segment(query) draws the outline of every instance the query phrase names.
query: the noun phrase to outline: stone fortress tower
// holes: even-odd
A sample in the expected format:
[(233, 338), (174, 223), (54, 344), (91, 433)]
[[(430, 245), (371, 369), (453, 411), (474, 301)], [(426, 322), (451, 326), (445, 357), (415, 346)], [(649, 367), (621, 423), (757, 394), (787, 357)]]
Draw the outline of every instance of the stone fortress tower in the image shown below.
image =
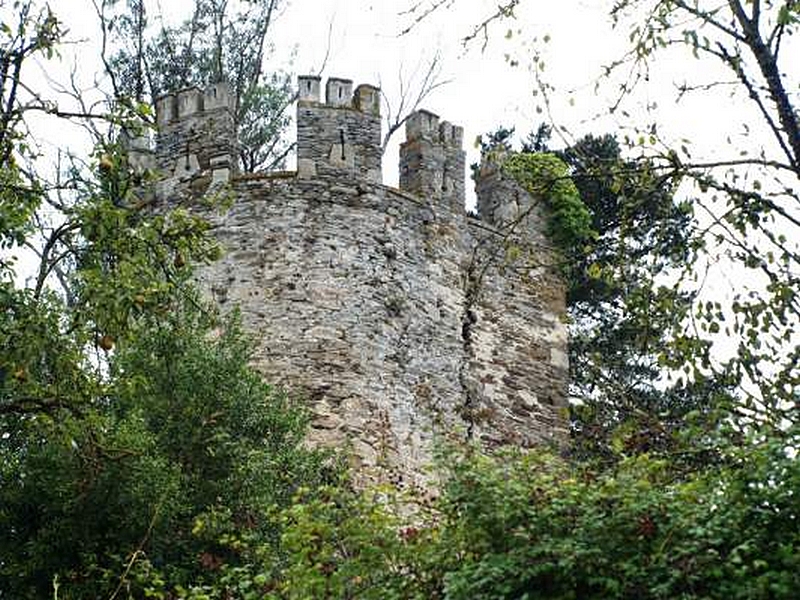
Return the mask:
[[(376, 87), (328, 78), (323, 101), (320, 77), (300, 77), (297, 110), (297, 172), (238, 175), (236, 168), (236, 134), (230, 94), (223, 83), (203, 91), (192, 88), (157, 101), (158, 132), (153, 160), (163, 176), (157, 185), (158, 202), (194, 204), (205, 194), (227, 194), (233, 199), (225, 215), (209, 214), (225, 254), (219, 262), (200, 270), (201, 283), (222, 307), (240, 307), (245, 327), (257, 340), (253, 362), (269, 381), (282, 386), (308, 403), (314, 415), (310, 442), (350, 449), (362, 478), (426, 485), (426, 470), (437, 441), (472, 438), (490, 446), (504, 444), (527, 446), (561, 440), (566, 433), (567, 339), (564, 323), (565, 291), (554, 264), (556, 255), (546, 239), (543, 206), (491, 165), (483, 165), (477, 182), (478, 216), (468, 215), (464, 208), (465, 156), (462, 146), (463, 130), (424, 110), (411, 115), (406, 124), (406, 141), (401, 145), (399, 190), (382, 184), (380, 93)], [(133, 158), (147, 163), (143, 148)]]

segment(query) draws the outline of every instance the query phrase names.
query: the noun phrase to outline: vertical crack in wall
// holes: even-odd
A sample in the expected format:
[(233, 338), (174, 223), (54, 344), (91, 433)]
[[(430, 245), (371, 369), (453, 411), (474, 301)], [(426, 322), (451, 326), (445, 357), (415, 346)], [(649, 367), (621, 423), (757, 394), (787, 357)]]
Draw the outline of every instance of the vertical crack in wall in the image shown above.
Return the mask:
[(478, 364), (475, 346), (475, 327), (478, 322), (477, 304), (484, 289), (484, 280), (490, 268), (497, 267), (508, 247), (510, 237), (514, 231), (515, 223), (503, 233), (501, 243), (496, 243), (489, 237), (475, 240), (463, 282), (464, 298), (462, 309), (462, 322), (461, 336), (464, 358), (459, 370), (459, 383), (462, 389), (463, 397), (461, 412), (467, 426), (467, 440), (473, 439), (476, 427), (483, 412), (480, 407), (481, 393), (478, 380), (472, 372), (473, 363)]
[(464, 281), (464, 301), (462, 306), (461, 329), (461, 337), (463, 352), (463, 360), (459, 369), (459, 381), (463, 394), (463, 402), (461, 408), (461, 412), (467, 426), (466, 434), (468, 440), (473, 439), (475, 424), (475, 416), (477, 411), (479, 398), (474, 378), (470, 376), (471, 364), (475, 357), (474, 342), (474, 327), (478, 319), (476, 306), (480, 290), (483, 270), (478, 268), (478, 256), (477, 245), (473, 252), (466, 270)]

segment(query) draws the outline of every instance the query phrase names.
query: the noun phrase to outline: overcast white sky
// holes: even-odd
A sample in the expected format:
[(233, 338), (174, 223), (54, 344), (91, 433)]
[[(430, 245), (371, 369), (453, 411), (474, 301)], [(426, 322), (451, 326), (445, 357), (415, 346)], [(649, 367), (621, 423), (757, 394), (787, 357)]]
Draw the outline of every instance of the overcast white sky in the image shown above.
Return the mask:
[[(751, 114), (745, 98), (729, 99), (719, 94), (701, 94), (676, 106), (674, 82), (697, 76), (707, 80), (709, 64), (688, 59), (684, 50), (678, 60), (661, 59), (649, 82), (626, 107), (634, 117), (610, 116), (607, 110), (614, 98), (615, 86), (606, 80), (597, 93), (594, 88), (603, 67), (621, 56), (627, 45), (627, 29), (611, 32), (608, 0), (565, 0), (545, 3), (540, 0), (524, 0), (516, 11), (517, 19), (500, 22), (491, 29), (488, 45), (482, 51), (480, 39), (465, 49), (460, 40), (497, 7), (497, 0), (456, 0), (452, 8), (434, 14), (403, 37), (398, 35), (410, 21), (403, 13), (415, 0), (291, 0), (273, 25), (272, 36), (275, 51), (270, 64), (300, 74), (319, 71), (327, 54), (324, 75), (352, 78), (355, 82), (380, 83), (391, 103), (397, 104), (400, 77), (413, 85), (413, 74), (421, 75), (429, 58), (439, 51), (442, 58), (441, 77), (451, 82), (434, 93), (424, 105), (446, 119), (464, 126), (469, 163), (478, 159), (472, 144), (476, 136), (503, 126), (515, 125), (519, 134), (525, 134), (548, 117), (574, 134), (615, 132), (624, 133), (634, 123), (645, 128), (652, 121), (659, 121), (659, 132), (670, 141), (690, 137), (701, 153), (712, 154), (722, 132), (731, 132), (730, 114), (744, 120)], [(51, 0), (51, 5), (70, 31), (70, 38), (79, 42), (63, 53), (63, 65), (48, 65), (49, 72), (62, 71), (76, 62), (86, 88), (91, 88), (100, 69), (98, 58), (98, 28), (92, 0)], [(542, 97), (534, 97), (535, 80), (530, 71), (536, 54), (544, 63), (543, 79), (554, 88), (550, 110), (542, 113)], [(151, 0), (150, 16), (179, 14), (191, 4), (182, 0)], [(385, 159), (384, 173), (387, 183), (396, 183), (397, 148), (391, 148)]]
[[(541, 101), (533, 97), (534, 81), (529, 71), (532, 47), (545, 50), (545, 78), (555, 85), (561, 104), (553, 117), (577, 133), (615, 129), (614, 122), (592, 123), (593, 116), (603, 112), (603, 103), (593, 92), (594, 81), (603, 64), (611, 61), (623, 50), (611, 32), (603, 0), (570, 0), (564, 3), (549, 3), (545, 12), (540, 1), (526, 0), (517, 11), (518, 19), (493, 26), (489, 43), (483, 51), (479, 40), (465, 49), (460, 40), (495, 9), (496, 2), (483, 0), (459, 0), (455, 9), (436, 13), (402, 37), (398, 35), (410, 19), (402, 13), (412, 0), (292, 0), (274, 23), (272, 36), (275, 52), (271, 60), (275, 67), (287, 69), (299, 74), (319, 71), (327, 54), (323, 76), (348, 77), (359, 83), (380, 83), (394, 106), (398, 100), (400, 78), (413, 87), (415, 73), (420, 78), (431, 56), (438, 52), (442, 58), (441, 79), (451, 82), (437, 90), (424, 105), (446, 119), (465, 127), (468, 162), (478, 159), (472, 145), (476, 136), (504, 125), (516, 125), (521, 134), (533, 128), (547, 115), (536, 113)], [(93, 76), (101, 70), (97, 58), (97, 23), (91, 0), (52, 0), (51, 4), (70, 31), (70, 38), (80, 42), (64, 53), (63, 65), (49, 65), (51, 73), (76, 61), (87, 89), (94, 83)], [(151, 18), (158, 12), (175, 16), (188, 4), (171, 0), (152, 1)], [(388, 183), (396, 183), (396, 147), (387, 154), (384, 172)], [(578, 88), (574, 106), (567, 105), (566, 89)], [(505, 56), (520, 63), (515, 68)]]
[[(437, 12), (403, 37), (398, 35), (410, 19), (402, 13), (415, 0), (291, 0), (273, 25), (272, 40), (276, 49), (271, 64), (300, 74), (319, 70), (328, 54), (323, 75), (347, 77), (357, 82), (381, 83), (391, 103), (397, 104), (400, 77), (411, 82), (437, 51), (442, 57), (441, 77), (451, 81), (428, 99), (425, 107), (465, 127), (470, 161), (477, 159), (471, 147), (476, 136), (501, 126), (516, 125), (518, 133), (526, 133), (548, 116), (578, 136), (585, 133), (624, 132), (632, 122), (646, 127), (649, 120), (658, 120), (663, 134), (672, 141), (686, 136), (701, 146), (709, 139), (705, 152), (712, 151), (720, 132), (731, 129), (730, 114), (747, 118), (746, 100), (738, 97), (731, 108), (726, 97), (707, 93), (675, 106), (675, 82), (695, 75), (708, 79), (708, 63), (686, 59), (685, 50), (678, 61), (662, 60), (647, 84), (627, 107), (635, 118), (607, 115), (616, 88), (608, 81), (595, 93), (595, 84), (604, 66), (621, 56), (627, 46), (627, 30), (611, 31), (608, 0), (565, 0), (545, 3), (540, 0), (524, 0), (516, 11), (517, 18), (499, 23), (491, 29), (489, 43), (482, 52), (480, 39), (465, 49), (460, 40), (496, 8), (497, 0), (456, 0), (452, 9)], [(97, 21), (91, 0), (51, 0), (51, 5), (70, 31), (70, 38), (79, 42), (63, 53), (63, 64), (48, 66), (49, 72), (62, 71), (76, 62), (85, 86), (90, 89), (99, 71)], [(543, 78), (554, 87), (550, 114), (536, 112), (542, 107), (541, 96), (533, 97), (535, 82), (530, 70), (536, 52), (544, 63)], [(151, 0), (150, 14), (176, 15), (191, 4), (181, 0)], [(396, 182), (396, 150), (385, 157), (387, 184)], [(658, 108), (648, 115), (646, 107), (655, 103)]]
[[(477, 160), (474, 137), (502, 126), (514, 126), (523, 135), (548, 118), (576, 136), (588, 133), (632, 133), (632, 127), (648, 128), (651, 121), (659, 124), (659, 134), (670, 143), (687, 138), (696, 158), (712, 159), (730, 155), (725, 138), (744, 140), (744, 147), (757, 147), (763, 140), (745, 126), (762, 122), (744, 96), (732, 97), (715, 89), (675, 103), (676, 83), (688, 80), (714, 81), (713, 64), (688, 58), (686, 49), (673, 57), (666, 53), (628, 104), (613, 116), (607, 113), (615, 94), (614, 82), (604, 81), (598, 92), (594, 89), (604, 66), (621, 57), (628, 43), (627, 28), (613, 32), (608, 14), (610, 0), (561, 0), (557, 2), (523, 0), (515, 19), (495, 24), (484, 50), (480, 38), (465, 49), (460, 40), (496, 8), (497, 0), (455, 0), (453, 8), (435, 14), (404, 36), (397, 35), (409, 22), (401, 12), (415, 0), (292, 0), (273, 25), (272, 40), (275, 50), (271, 65), (300, 74), (319, 71), (327, 54), (323, 76), (349, 77), (357, 83), (380, 83), (391, 103), (397, 105), (400, 76), (408, 82), (437, 51), (442, 57), (441, 77), (452, 81), (428, 98), (424, 107), (464, 127), (468, 164)], [(101, 72), (98, 57), (98, 28), (92, 0), (51, 0), (52, 8), (65, 23), (75, 43), (64, 50), (62, 61), (43, 66), (62, 81), (74, 65), (84, 88), (91, 90)], [(67, 146), (79, 138), (61, 122), (51, 123), (41, 116), (38, 129), (51, 148)], [(535, 81), (531, 71), (535, 55), (544, 62), (543, 79), (553, 87), (550, 106), (544, 107), (541, 95), (534, 97)], [(151, 17), (157, 13), (176, 14), (191, 4), (185, 0), (152, 0)], [(397, 183), (397, 149), (400, 133), (384, 159), (385, 183)], [(713, 288), (736, 289), (737, 275), (717, 270)], [(783, 50), (785, 56), (798, 55), (798, 40), (787, 40)], [(800, 82), (795, 72), (789, 82), (794, 90)]]
[[(331, 43), (325, 74), (349, 77), (358, 82), (379, 82), (391, 103), (397, 104), (401, 79), (414, 85), (413, 75), (422, 76), (429, 59), (438, 52), (442, 58), (441, 78), (450, 81), (426, 100), (425, 107), (446, 119), (465, 127), (465, 144), (469, 153), (468, 163), (479, 159), (472, 143), (477, 136), (502, 126), (515, 125), (521, 134), (537, 126), (545, 116), (536, 112), (542, 102), (533, 96), (535, 82), (529, 71), (532, 48), (546, 49), (546, 78), (560, 89), (577, 86), (587, 90), (605, 60), (611, 61), (616, 52), (602, 0), (573, 0), (563, 3), (548, 3), (546, 13), (538, 0), (527, 0), (517, 9), (517, 19), (498, 23), (492, 27), (487, 46), (480, 37), (465, 48), (461, 40), (496, 9), (497, 1), (459, 0), (452, 9), (435, 13), (404, 35), (399, 35), (411, 21), (404, 11), (413, 1), (314, 0), (313, 17), (308, 14), (309, 0), (299, 0), (291, 4), (276, 24), (275, 35), (277, 54), (285, 56), (288, 50), (296, 46), (295, 68), (299, 73), (318, 70)], [(396, 148), (391, 148), (386, 157), (385, 175), (389, 183), (396, 181)], [(576, 130), (588, 114), (572, 110), (563, 123)], [(588, 53), (585, 43), (591, 41), (596, 48)], [(582, 19), (574, 19), (576, 8), (582, 15)]]

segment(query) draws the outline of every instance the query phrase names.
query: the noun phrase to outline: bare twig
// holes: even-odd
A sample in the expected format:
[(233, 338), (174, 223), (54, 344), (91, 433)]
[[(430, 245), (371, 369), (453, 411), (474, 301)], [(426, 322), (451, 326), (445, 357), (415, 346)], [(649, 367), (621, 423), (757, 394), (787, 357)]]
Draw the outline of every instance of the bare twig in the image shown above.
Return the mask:
[(437, 51), (427, 63), (424, 74), (418, 84), (412, 86), (415, 76), (414, 72), (407, 80), (401, 70), (398, 74), (400, 91), (397, 106), (393, 107), (387, 96), (383, 93), (386, 116), (385, 121), (386, 129), (382, 142), (382, 152), (385, 152), (392, 137), (405, 123), (412, 113), (418, 110), (429, 96), (438, 89), (448, 84), (451, 80), (441, 78), (441, 54)]

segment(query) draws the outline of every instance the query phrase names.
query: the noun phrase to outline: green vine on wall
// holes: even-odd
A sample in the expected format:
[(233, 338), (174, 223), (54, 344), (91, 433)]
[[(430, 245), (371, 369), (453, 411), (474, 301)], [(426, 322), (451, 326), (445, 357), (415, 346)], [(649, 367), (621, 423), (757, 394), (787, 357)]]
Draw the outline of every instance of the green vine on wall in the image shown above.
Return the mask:
[(564, 251), (568, 253), (582, 247), (597, 235), (592, 226), (591, 212), (583, 202), (578, 191), (569, 174), (568, 166), (553, 153), (513, 153), (502, 162), (502, 171), (514, 178), (521, 186), (535, 198), (545, 201), (549, 209), (548, 233), (553, 241)]

